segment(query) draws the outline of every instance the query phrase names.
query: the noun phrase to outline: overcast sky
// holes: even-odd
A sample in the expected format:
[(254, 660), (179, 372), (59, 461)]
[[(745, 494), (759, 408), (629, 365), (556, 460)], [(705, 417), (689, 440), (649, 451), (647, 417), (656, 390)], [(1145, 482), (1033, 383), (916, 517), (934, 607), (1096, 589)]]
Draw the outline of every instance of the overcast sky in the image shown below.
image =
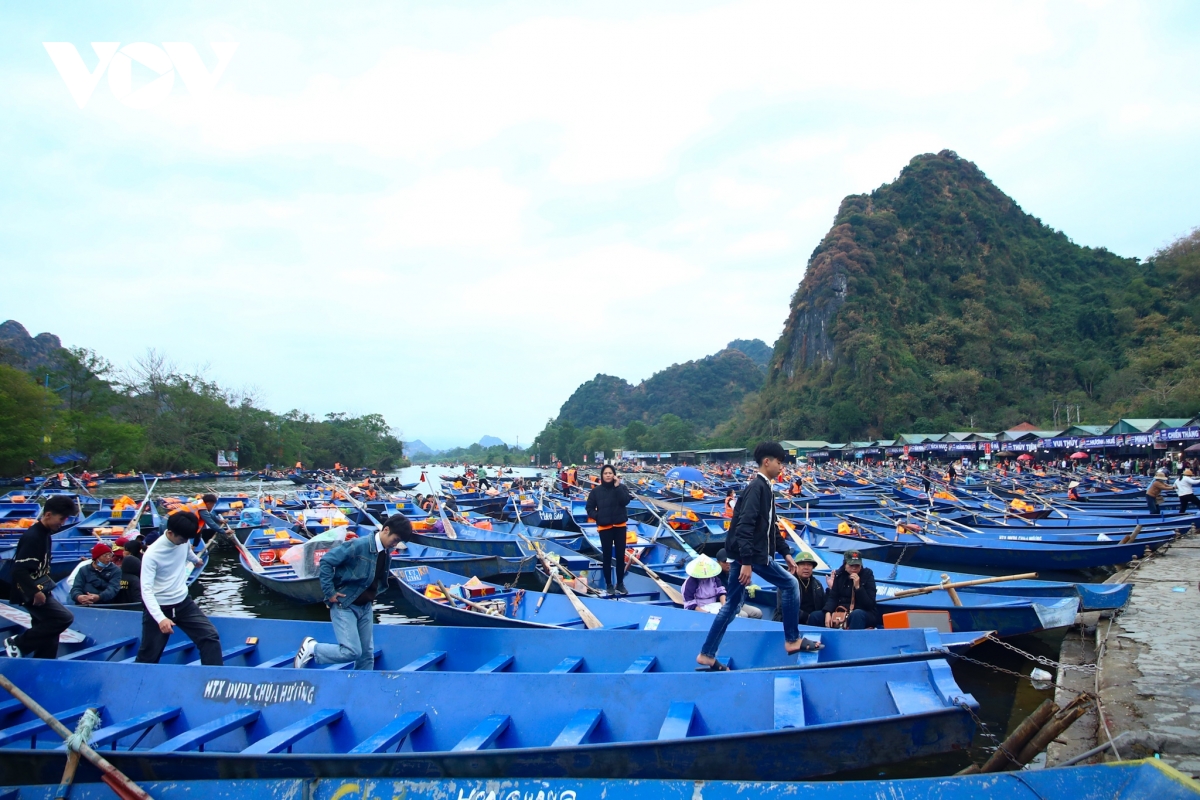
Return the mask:
[(973, 161), (1024, 208), (1078, 242), (1142, 258), (1200, 223), (1200, 5), (1193, 3), (700, 3), (243, 3), (5, 3), (0, 11), (0, 314), (125, 364), (151, 346), (233, 388), (254, 387), (271, 410), (382, 412), (403, 437), (443, 446), (493, 435), (527, 444), (579, 383), (602, 371), (635, 381), (743, 337), (775, 342), (809, 255), (829, 227), (841, 198), (890, 182), (914, 155), (948, 148)]

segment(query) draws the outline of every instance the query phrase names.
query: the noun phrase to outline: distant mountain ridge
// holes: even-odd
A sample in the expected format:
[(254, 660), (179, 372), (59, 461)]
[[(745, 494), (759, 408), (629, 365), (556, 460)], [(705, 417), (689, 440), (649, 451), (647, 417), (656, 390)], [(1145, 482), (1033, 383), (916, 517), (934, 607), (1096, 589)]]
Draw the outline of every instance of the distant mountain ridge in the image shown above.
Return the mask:
[(479, 445), (485, 448), (495, 446), (505, 445), (505, 442), (497, 437), (485, 435), (478, 442)]
[(771, 351), (761, 340), (736, 340), (718, 353), (661, 370), (636, 386), (619, 377), (600, 374), (581, 385), (561, 407), (557, 423), (568, 422), (580, 428), (599, 426), (622, 427), (634, 421), (655, 425), (665, 414), (673, 414), (703, 430), (710, 430), (729, 419), (747, 394), (757, 391), (762, 385), (764, 376), (760, 364), (764, 364)]
[(60, 339), (56, 335), (43, 332), (33, 338), (22, 324), (14, 320), (8, 320), (0, 324), (0, 360), (6, 360), (14, 366), (27, 371), (48, 367), (52, 367), (56, 364), (58, 352), (63, 349)]
[(432, 455), (435, 451), (420, 440), (403, 442), (405, 454), (410, 456), (417, 455)]

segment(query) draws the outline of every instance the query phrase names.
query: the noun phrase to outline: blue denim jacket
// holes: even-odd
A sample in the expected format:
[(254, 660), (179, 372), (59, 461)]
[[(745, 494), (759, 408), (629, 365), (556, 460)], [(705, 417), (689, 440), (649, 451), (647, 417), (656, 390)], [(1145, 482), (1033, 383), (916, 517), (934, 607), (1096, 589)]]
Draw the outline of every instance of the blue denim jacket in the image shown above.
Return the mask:
[[(346, 595), (337, 601), (337, 606), (348, 609), (360, 595), (371, 586), (374, 579), (378, 553), (375, 548), (375, 534), (340, 543), (324, 555), (319, 566), (319, 577), (323, 595), (327, 602), (335, 594), (340, 592)], [(375, 588), (381, 592), (386, 586), (386, 578)]]

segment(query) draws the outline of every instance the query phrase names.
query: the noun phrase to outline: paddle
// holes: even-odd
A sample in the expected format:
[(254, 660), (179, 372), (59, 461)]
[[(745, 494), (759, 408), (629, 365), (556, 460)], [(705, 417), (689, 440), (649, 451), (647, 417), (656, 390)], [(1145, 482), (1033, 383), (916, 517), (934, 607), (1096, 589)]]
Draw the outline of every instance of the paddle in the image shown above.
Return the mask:
[(673, 586), (662, 580), (651, 568), (647, 566), (633, 553), (629, 553), (631, 561), (641, 567), (649, 578), (654, 581), (672, 602), (682, 606), (685, 602), (683, 595)]
[(140, 517), (143, 512), (145, 505), (149, 501), (153, 491), (159, 479), (156, 477), (147, 490), (147, 494), (136, 510), (134, 515), (130, 522), (125, 529), (124, 535), (131, 536), (138, 528)]
[(682, 548), (691, 558), (695, 558), (699, 555), (675, 530), (665, 523), (661, 516), (652, 507), (660, 504), (666, 507), (674, 504), (662, 503), (642, 495), (636, 494), (632, 495), (647, 505), (647, 507), (659, 522), (660, 526), (665, 527), (670, 535), (679, 543)]
[(1037, 573), (1026, 573), (1014, 575), (984, 578), (929, 586), (904, 590), (895, 593), (890, 597), (901, 598), (931, 593), (938, 590), (949, 589), (955, 589), (976, 586), (1009, 581), (1033, 579), (1037, 579)]
[(559, 566), (550, 562), (539, 546), (531, 542), (526, 538), (525, 540), (533, 546), (534, 550), (547, 572), (570, 602), (588, 629), (595, 629), (602, 628), (603, 624), (579, 599), (563, 580), (559, 572)]

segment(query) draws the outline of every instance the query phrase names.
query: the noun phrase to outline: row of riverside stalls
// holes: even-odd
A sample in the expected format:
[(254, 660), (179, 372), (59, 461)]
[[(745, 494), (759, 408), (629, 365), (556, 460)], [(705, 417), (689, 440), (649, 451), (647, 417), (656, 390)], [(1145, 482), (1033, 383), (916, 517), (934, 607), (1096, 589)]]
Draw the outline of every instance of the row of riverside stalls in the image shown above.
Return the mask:
[[(737, 619), (719, 653), (729, 673), (695, 673), (694, 660), (712, 618), (677, 606), (645, 569), (631, 575), (628, 598), (602, 598), (586, 589), (594, 527), (581, 508), (586, 488), (558, 497), (548, 489), (492, 494), (448, 491), (458, 510), (453, 520), (420, 511), (403, 494), (353, 502), (343, 486), (309, 488), (268, 501), (226, 499), (239, 527), (248, 507), (260, 508), (263, 525), (245, 531), (248, 545), (257, 533), (284, 529), (290, 543), (344, 528), (369, 536), (376, 520), (400, 510), (418, 523), (414, 538), (392, 558), (394, 588), (444, 625), (425, 628), (376, 628), (376, 675), (314, 666), (291, 672), (291, 655), (303, 635), (333, 641), (329, 623), (214, 618), (227, 649), (226, 667), (199, 667), (184, 641), (161, 665), (129, 664), (141, 619), (136, 614), (80, 608), (76, 627), (86, 636), (54, 664), (0, 663), (0, 671), (65, 720), (86, 705), (101, 709), (99, 741), (110, 761), (136, 778), (202, 779), (194, 790), (214, 794), (215, 780), (247, 774), (293, 781), (314, 777), (356, 779), (361, 797), (381, 774), (390, 792), (420, 776), (451, 792), (478, 784), (499, 796), (516, 785), (567, 788), (575, 800), (590, 787), (580, 781), (605, 779), (594, 791), (626, 793), (648, 787), (672, 797), (669, 780), (755, 780), (737, 787), (743, 799), (824, 791), (815, 784), (773, 783), (954, 751), (969, 743), (979, 705), (956, 681), (946, 657), (978, 643), (985, 631), (957, 624), (945, 632), (920, 627), (858, 631), (806, 629), (803, 636), (823, 647), (785, 656), (779, 622)], [(666, 583), (681, 586), (697, 521), (718, 542), (725, 532), (720, 499), (739, 483), (698, 470), (638, 481), (634, 553)], [(55, 781), (61, 773), (62, 753), (54, 739), (15, 710), (0, 731), (0, 782)], [(1080, 606), (1081, 587), (1071, 583), (1020, 582), (965, 589), (965, 620), (1016, 608)], [(968, 777), (927, 783), (872, 781), (835, 784), (841, 792), (903, 796), (1008, 796), (1019, 784), (995, 777), (983, 782)], [(809, 513), (848, 512), (855, 503), (874, 502), (878, 486), (841, 486), (824, 480)], [(565, 503), (562, 529), (527, 525), (524, 513), (557, 498)], [(932, 578), (905, 565), (879, 561), (878, 575), (895, 574), (898, 586), (924, 585)], [(1038, 790), (1047, 798), (1082, 790), (1070, 772)], [(1112, 771), (1087, 779), (1093, 796), (1131, 796), (1129, 778), (1116, 789), (1095, 783)], [(509, 583), (504, 573), (523, 561), (538, 589)], [(1091, 603), (1117, 603), (1128, 591), (1119, 586), (1087, 593)], [(780, 499), (780, 512), (804, 525), (790, 499)], [(255, 786), (218, 784), (249, 799)], [(243, 565), (250, 574), (265, 565), (259, 556)], [(80, 779), (94, 781), (98, 775), (84, 765)], [(541, 593), (548, 571), (556, 592)], [(567, 592), (597, 620), (593, 627)], [(813, 550), (825, 562), (837, 552)], [(1157, 783), (1144, 791), (1170, 792)]]
[(816, 459), (877, 462), (892, 459), (953, 460), (968, 459), (970, 463), (1016, 457), (1024, 461), (1069, 458), (1084, 460), (1080, 453), (1092, 459), (1156, 459), (1173, 456), (1175, 460), (1200, 456), (1200, 418), (1138, 419), (1119, 419), (1111, 425), (1073, 425), (1063, 429), (1041, 430), (1027, 424), (999, 433), (977, 432), (949, 432), (942, 434), (902, 433), (894, 439), (833, 443), (817, 440), (787, 440), (780, 443), (794, 455)]

